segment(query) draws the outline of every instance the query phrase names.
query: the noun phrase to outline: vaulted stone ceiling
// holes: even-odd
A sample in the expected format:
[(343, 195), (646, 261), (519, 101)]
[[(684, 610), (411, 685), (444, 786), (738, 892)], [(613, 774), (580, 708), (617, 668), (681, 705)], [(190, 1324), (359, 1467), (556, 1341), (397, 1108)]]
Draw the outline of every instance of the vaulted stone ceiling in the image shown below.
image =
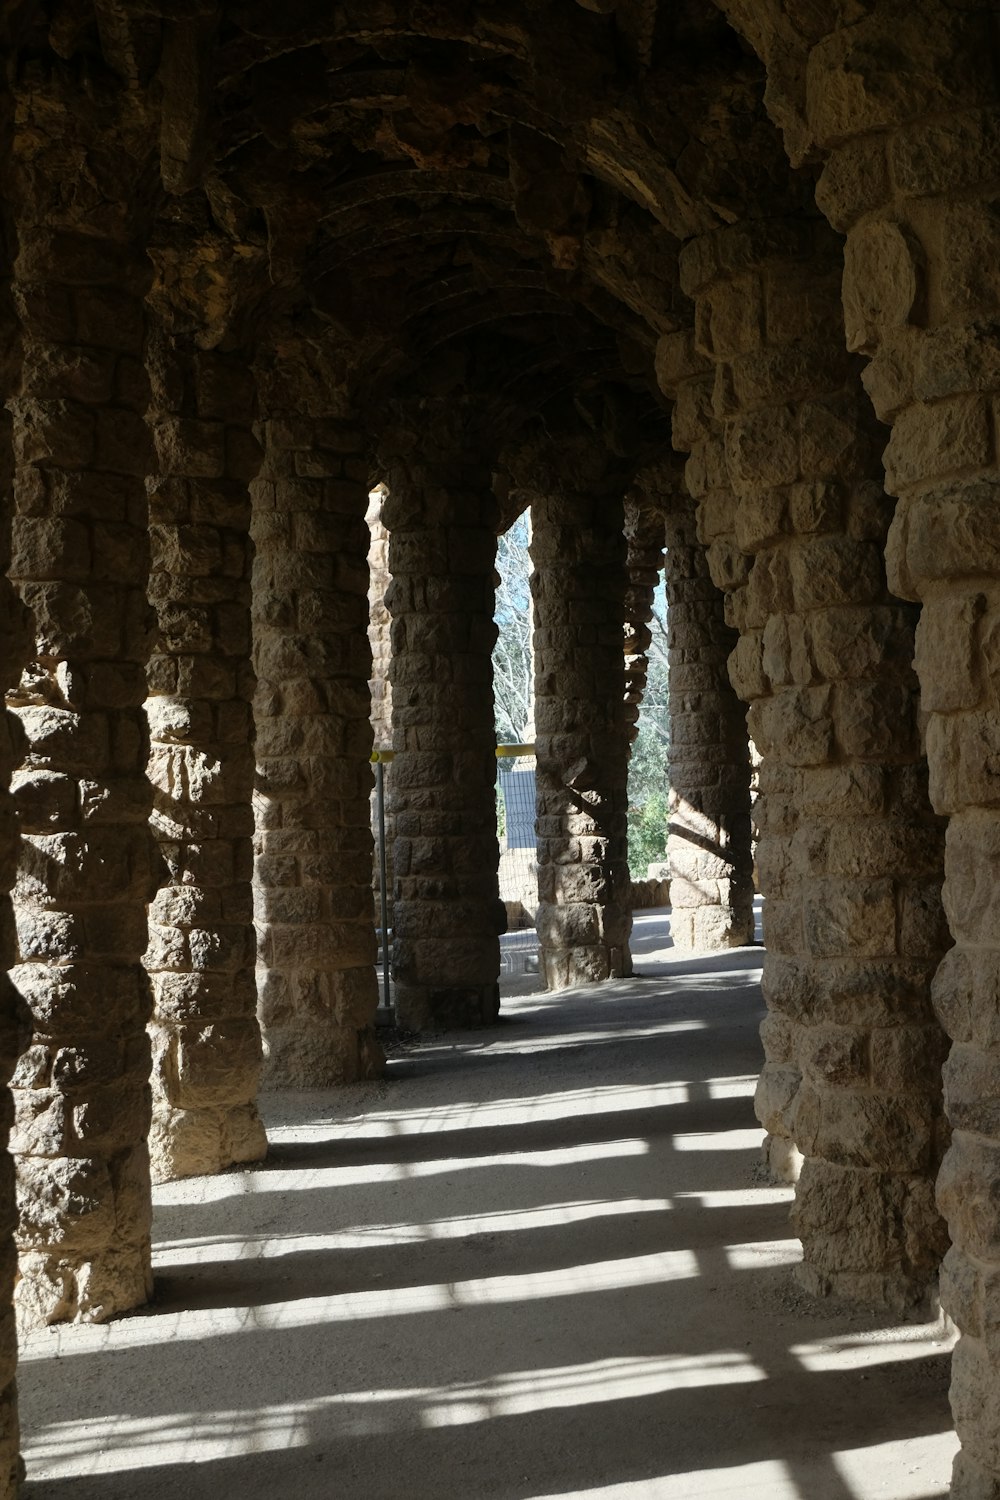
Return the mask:
[(610, 425), (612, 447), (632, 442), (621, 422), (653, 416), (661, 403), (651, 372), (657, 337), (691, 321), (690, 309), (676, 282), (679, 243), (787, 192), (788, 168), (777, 133), (763, 114), (763, 70), (710, 0), (549, 0), (538, 5), (363, 0), (333, 6), (310, 0), (209, 5), (193, 0), (72, 0), (16, 10), (21, 69), (41, 66), (51, 50), (104, 85), (113, 74), (132, 102), (132, 126), (144, 121), (162, 185), (151, 239), (155, 305), (209, 347), (245, 346), (265, 328), (308, 327), (323, 352), (325, 379), (377, 404), (391, 394), (479, 389), (524, 412), (570, 391), (592, 421)]

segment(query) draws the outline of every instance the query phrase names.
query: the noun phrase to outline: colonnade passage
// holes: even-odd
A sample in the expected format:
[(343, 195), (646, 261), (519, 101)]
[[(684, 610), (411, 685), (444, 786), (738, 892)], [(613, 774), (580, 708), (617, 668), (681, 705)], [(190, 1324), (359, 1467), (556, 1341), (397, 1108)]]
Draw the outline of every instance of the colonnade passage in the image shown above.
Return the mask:
[[(548, 992), (621, 981), (631, 973), (626, 787), (652, 588), (664, 552), (670, 611), (669, 859), (675, 947), (696, 954), (750, 941), (754, 879), (765, 900), (763, 1055), (756, 1103), (768, 1173), (793, 1183), (802, 1291), (913, 1317), (941, 1304), (960, 1332), (953, 1372), (957, 1500), (1000, 1498), (1000, 1028), (1000, 656), (1000, 97), (998, 8), (888, 0), (814, 8), (783, 0), (551, 0), (538, 4), (174, 4), (164, 0), (23, 0), (0, 17), (0, 380), (0, 620), (8, 711), (0, 724), (1, 1066), (0, 1295), (25, 1326), (115, 1319), (151, 1297), (151, 1185), (263, 1160), (259, 1088), (327, 1089), (381, 1077), (370, 801), (372, 743), (393, 751), (389, 822), (396, 1022), (411, 1033), (497, 1023), (500, 962), (492, 673), (496, 536), (531, 506), (540, 968)], [(0, 1500), (19, 1488), (14, 1315), (0, 1318)]]

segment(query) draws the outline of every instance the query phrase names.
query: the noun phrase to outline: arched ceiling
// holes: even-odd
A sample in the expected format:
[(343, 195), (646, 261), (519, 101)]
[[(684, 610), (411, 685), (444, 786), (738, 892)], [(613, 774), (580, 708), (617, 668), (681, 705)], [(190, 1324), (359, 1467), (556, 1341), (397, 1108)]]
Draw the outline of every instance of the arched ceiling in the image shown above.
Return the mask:
[(24, 45), (85, 59), (155, 106), (163, 200), (151, 246), (158, 296), (189, 320), (204, 344), (230, 344), (281, 320), (304, 320), (341, 350), (341, 367), (363, 403), (420, 390), (482, 389), (533, 412), (558, 393), (586, 394), (609, 383), (636, 394), (638, 411), (656, 407), (653, 355), (657, 338), (691, 318), (676, 276), (677, 251), (684, 239), (724, 224), (785, 187), (788, 170), (779, 139), (762, 111), (762, 69), (711, 0), (340, 0), (40, 0), (22, 5)]

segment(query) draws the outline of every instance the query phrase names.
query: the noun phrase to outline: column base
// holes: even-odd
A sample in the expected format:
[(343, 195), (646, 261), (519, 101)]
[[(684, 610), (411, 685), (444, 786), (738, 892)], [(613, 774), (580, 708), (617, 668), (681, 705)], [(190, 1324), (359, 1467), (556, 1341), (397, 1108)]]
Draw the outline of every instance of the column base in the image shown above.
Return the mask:
[(303, 1034), (302, 1025), (283, 1029), (270, 1028), (265, 1034), (265, 1054), (261, 1079), (261, 1089), (320, 1089), (371, 1080), (383, 1075), (385, 1067), (385, 1057), (373, 1027), (322, 1033), (317, 1030)]
[(915, 1322), (930, 1322), (939, 1315), (939, 1304), (935, 1287), (928, 1286), (926, 1282), (897, 1273), (856, 1271), (826, 1272), (804, 1262), (795, 1268), (795, 1279), (805, 1292), (817, 1298), (836, 1298), (857, 1306), (891, 1313)]
[(263, 1125), (253, 1104), (245, 1104), (229, 1111), (216, 1109), (197, 1110), (155, 1109), (149, 1140), (151, 1174), (154, 1184), (192, 1176), (212, 1175), (235, 1165), (263, 1160), (267, 1152), (267, 1140)]
[(804, 1160), (803, 1156), (791, 1138), (782, 1135), (768, 1134), (764, 1139), (761, 1152), (762, 1162), (769, 1177), (773, 1182), (793, 1185), (798, 1181)]
[(691, 907), (671, 906), (670, 926), (673, 947), (676, 952), (713, 952), (754, 945), (755, 938), (754, 913), (738, 912), (729, 907), (713, 904), (705, 904)]
[(397, 1022), (402, 1029), (419, 1032), (429, 1032), (483, 1027), (496, 1023), (500, 1009), (499, 986), (495, 983), (483, 985), (438, 987), (396, 984), (395, 1005)]
[(18, 1326), (22, 1331), (62, 1322), (101, 1323), (130, 1312), (145, 1304), (153, 1293), (153, 1281), (149, 1246), (145, 1245), (106, 1251), (88, 1260), (71, 1259), (49, 1251), (29, 1251), (20, 1255), (20, 1278), (15, 1288), (14, 1303)]
[(953, 1466), (952, 1484), (950, 1491), (951, 1500), (1000, 1500), (1000, 1477), (979, 1465), (968, 1453), (963, 1450), (956, 1455)]
[(602, 945), (591, 945), (542, 954), (542, 966), (546, 989), (552, 991), (614, 979), (630, 977), (633, 972), (632, 959), (628, 947), (609, 947)]

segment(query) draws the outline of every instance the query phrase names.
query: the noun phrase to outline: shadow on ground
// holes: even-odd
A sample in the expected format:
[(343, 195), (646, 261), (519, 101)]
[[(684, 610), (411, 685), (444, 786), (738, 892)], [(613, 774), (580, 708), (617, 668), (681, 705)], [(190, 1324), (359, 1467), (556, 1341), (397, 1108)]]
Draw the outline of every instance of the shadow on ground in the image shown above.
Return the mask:
[(936, 1327), (887, 1328), (879, 1319), (807, 1299), (790, 1280), (798, 1249), (787, 1228), (788, 1192), (758, 1181), (759, 1134), (751, 1104), (759, 1057), (759, 950), (671, 963), (652, 940), (636, 978), (596, 990), (509, 999), (505, 1023), (487, 1032), (453, 1033), (396, 1051), (386, 1082), (333, 1093), (279, 1094), (266, 1101), (273, 1152), (262, 1168), (160, 1189), (155, 1228), (157, 1293), (151, 1308), (109, 1327), (51, 1330), (28, 1340), (20, 1381), (29, 1473), (25, 1500), (404, 1500), (584, 1500), (868, 1500), (928, 1500), (945, 1494), (954, 1444), (946, 1398), (948, 1347)]

